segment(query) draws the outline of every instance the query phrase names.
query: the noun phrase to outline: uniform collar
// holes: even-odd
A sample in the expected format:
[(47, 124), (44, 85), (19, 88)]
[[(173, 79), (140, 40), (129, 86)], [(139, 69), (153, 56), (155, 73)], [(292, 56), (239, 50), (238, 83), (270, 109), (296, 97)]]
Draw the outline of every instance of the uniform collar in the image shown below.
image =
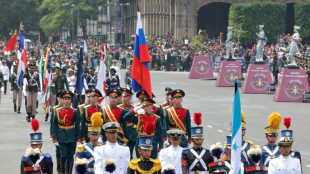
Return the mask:
[(276, 143), (274, 146), (271, 146), (268, 142), (266, 146), (270, 149), (273, 150), (277, 147)]
[(106, 143), (107, 145), (116, 146), (117, 145), (117, 141), (116, 143), (112, 143), (108, 141)]

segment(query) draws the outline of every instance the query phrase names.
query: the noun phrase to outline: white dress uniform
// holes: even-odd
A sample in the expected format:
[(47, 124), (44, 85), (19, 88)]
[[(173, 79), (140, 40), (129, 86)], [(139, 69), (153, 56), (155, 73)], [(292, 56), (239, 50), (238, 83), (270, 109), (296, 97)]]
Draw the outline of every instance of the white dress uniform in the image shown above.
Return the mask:
[(68, 84), (69, 90), (70, 91), (73, 93), (75, 92), (76, 81), (76, 77), (74, 74), (73, 76), (67, 77)]
[(127, 172), (128, 165), (130, 161), (130, 152), (129, 147), (122, 146), (117, 143), (111, 143), (107, 141), (106, 144), (105, 144), (101, 146), (97, 146), (94, 151), (95, 166), (94, 164), (95, 172), (97, 174), (111, 174), (107, 172), (105, 170), (104, 160), (113, 158), (115, 161), (116, 168), (113, 174), (126, 174)]
[(300, 159), (295, 158), (290, 155), (286, 157), (285, 157), (281, 155), (279, 157), (272, 159), (271, 160), (269, 164), (268, 173), (269, 174), (302, 174), (301, 169)]
[(161, 150), (159, 155), (159, 159), (163, 167), (164, 166), (168, 164), (173, 164), (171, 165), (175, 166), (175, 173), (182, 173), (181, 159), (182, 155), (183, 148), (179, 146), (175, 147), (171, 145), (172, 146), (170, 146), (166, 148)]
[(9, 79), (10, 74), (10, 70), (9, 70), (8, 66), (4, 65), (6, 66), (1, 66), (1, 70), (3, 74), (3, 77), (4, 81), (8, 81)]

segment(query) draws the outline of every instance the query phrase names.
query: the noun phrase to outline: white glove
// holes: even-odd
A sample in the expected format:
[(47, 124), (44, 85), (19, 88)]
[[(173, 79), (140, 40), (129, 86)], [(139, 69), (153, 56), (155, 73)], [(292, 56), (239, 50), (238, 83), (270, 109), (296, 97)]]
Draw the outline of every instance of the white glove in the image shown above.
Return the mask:
[(81, 142), (77, 142), (77, 145), (81, 145)]
[(85, 144), (87, 142), (84, 140), (83, 139), (82, 144)]
[(102, 144), (103, 142), (102, 138), (100, 137), (99, 136), (98, 143), (98, 144)]
[(58, 142), (54, 142), (54, 144), (55, 146), (59, 146), (59, 143)]
[(137, 114), (141, 115), (145, 114), (145, 110), (143, 109), (141, 109), (137, 111)]
[(9, 96), (12, 97), (13, 95), (13, 91), (10, 91)]
[(1, 91), (4, 92), (4, 87), (1, 87)]
[(134, 108), (134, 112), (137, 113), (137, 111), (141, 108), (142, 108), (143, 105), (142, 104), (139, 106)]

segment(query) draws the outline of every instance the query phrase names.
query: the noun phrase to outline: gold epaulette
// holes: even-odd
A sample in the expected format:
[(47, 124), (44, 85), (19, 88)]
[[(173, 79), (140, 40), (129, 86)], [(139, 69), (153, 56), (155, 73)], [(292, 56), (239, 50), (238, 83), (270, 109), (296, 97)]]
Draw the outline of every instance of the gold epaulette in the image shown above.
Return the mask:
[(124, 104), (121, 104), (117, 105), (117, 107), (122, 107), (123, 105)]
[(138, 159), (132, 159), (129, 164), (128, 167), (132, 169), (133, 170), (137, 170), (139, 167), (138, 163), (142, 160), (140, 158)]
[(150, 161), (154, 163), (153, 168), (155, 168), (156, 172), (157, 171), (161, 170), (161, 163), (159, 159), (154, 159), (150, 158)]
[(77, 146), (77, 151), (78, 153), (82, 153), (84, 150), (84, 148), (85, 144), (81, 144)]
[(250, 148), (254, 148), (255, 145), (254, 144), (252, 141), (247, 140), (245, 141), (249, 144)]
[(156, 104), (153, 104), (153, 107), (159, 108), (160, 106)]

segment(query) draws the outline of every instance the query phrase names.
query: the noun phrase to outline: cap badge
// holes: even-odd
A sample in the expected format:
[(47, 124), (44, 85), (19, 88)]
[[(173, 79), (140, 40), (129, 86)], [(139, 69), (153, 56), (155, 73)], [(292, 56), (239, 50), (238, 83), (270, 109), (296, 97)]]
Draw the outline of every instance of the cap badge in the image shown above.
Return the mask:
[(146, 144), (149, 145), (150, 145), (151, 141), (150, 139), (146, 139)]
[(290, 132), (286, 132), (286, 136), (290, 136)]
[(260, 169), (260, 167), (258, 166), (256, 166), (256, 170), (259, 171)]
[(201, 130), (200, 129), (196, 129), (196, 133), (199, 134), (201, 133)]
[(96, 127), (94, 127), (94, 131), (98, 131), (98, 128)]
[(275, 131), (275, 128), (272, 128), (272, 131)]
[(222, 162), (220, 160), (218, 163), (219, 166), (222, 166)]
[(37, 140), (39, 138), (38, 135), (34, 135), (34, 139)]

